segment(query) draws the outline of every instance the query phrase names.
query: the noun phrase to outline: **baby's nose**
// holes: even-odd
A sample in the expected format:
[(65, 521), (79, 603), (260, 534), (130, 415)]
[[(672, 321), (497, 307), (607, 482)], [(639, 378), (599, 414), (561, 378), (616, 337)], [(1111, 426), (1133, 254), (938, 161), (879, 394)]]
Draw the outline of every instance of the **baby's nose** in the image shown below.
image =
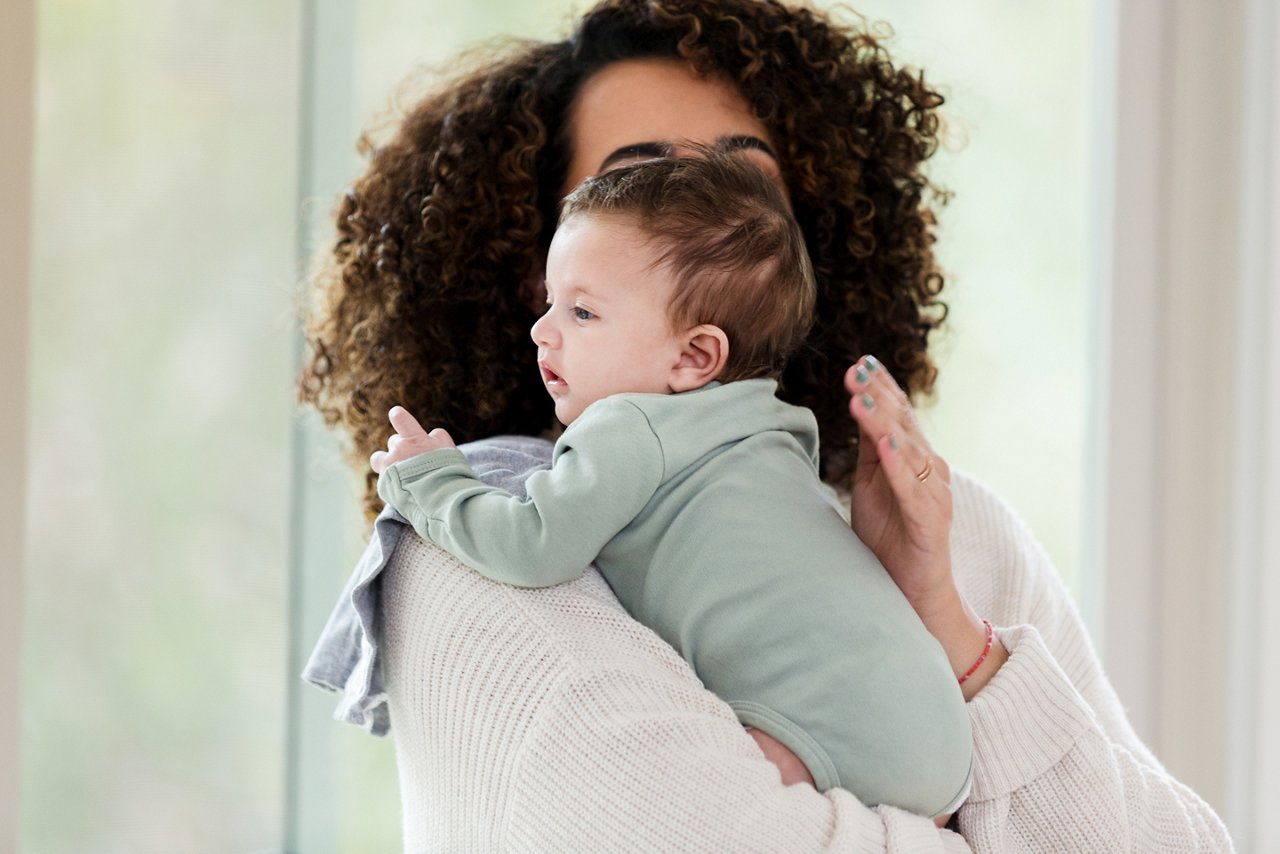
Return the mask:
[(550, 347), (554, 336), (551, 322), (548, 319), (549, 313), (539, 318), (532, 326), (530, 332), (531, 340), (540, 347)]

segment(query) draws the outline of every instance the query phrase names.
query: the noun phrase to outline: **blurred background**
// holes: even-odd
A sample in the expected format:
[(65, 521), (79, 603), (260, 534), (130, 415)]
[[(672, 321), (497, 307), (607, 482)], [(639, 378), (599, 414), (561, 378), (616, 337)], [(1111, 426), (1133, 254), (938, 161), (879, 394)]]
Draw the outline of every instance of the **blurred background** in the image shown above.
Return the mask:
[[(353, 477), (338, 460), (335, 440), (292, 403), (299, 348), (296, 318), (306, 257), (324, 240), (330, 204), (359, 169), (353, 143), (363, 127), (394, 114), (394, 96), (407, 76), (426, 82), (460, 48), (499, 34), (559, 38), (584, 2), (503, 0), (276, 3), (229, 0), (21, 0), (34, 14), (32, 29), (0, 38), (26, 43), (30, 72), (30, 210), (5, 210), (0, 219), (30, 228), (29, 275), (17, 274), (0, 301), (25, 311), (25, 442), (16, 434), (25, 469), (20, 565), (0, 568), (19, 595), (4, 613), (20, 632), (19, 763), (4, 771), (21, 792), (12, 837), (23, 852), (397, 851), (400, 811), (391, 744), (329, 719), (335, 698), (299, 683), (299, 668), (364, 542)], [(1249, 324), (1275, 310), (1266, 236), (1249, 230), (1251, 204), (1275, 210), (1270, 173), (1249, 172), (1248, 121), (1264, 140), (1278, 137), (1237, 105), (1247, 95), (1275, 104), (1275, 68), (1250, 66), (1248, 21), (1276, 25), (1265, 4), (1228, 3), (1231, 123), (1218, 131), (1217, 181), (1238, 189), (1224, 199), (1195, 183), (1162, 180), (1189, 154), (1175, 148), (1149, 156), (1126, 140), (1161, 141), (1178, 122), (1197, 123), (1196, 86), (1131, 111), (1129, 92), (1166, 92), (1195, 14), (1143, 3), (1123, 14), (1112, 0), (1077, 2), (863, 0), (856, 8), (889, 38), (892, 52), (945, 91), (949, 142), (932, 163), (932, 177), (954, 193), (938, 228), (951, 315), (937, 350), (942, 380), (923, 418), (941, 453), (995, 488), (1030, 523), (1073, 593), (1140, 730), (1175, 772), (1229, 819), (1236, 837), (1265, 847), (1254, 792), (1280, 758), (1266, 713), (1275, 706), (1275, 681), (1258, 678), (1280, 660), (1265, 617), (1276, 598), (1269, 561), (1279, 552), (1260, 515), (1280, 506), (1256, 481), (1276, 464), (1263, 439), (1277, 395), (1213, 381), (1211, 353), (1173, 377), (1182, 319), (1214, 323), (1177, 291), (1178, 234), (1205, 235), (1205, 227), (1160, 212), (1193, 209), (1234, 229), (1200, 262), (1238, 284), (1209, 283), (1227, 302), (1225, 358), (1253, 365), (1268, 386), (1280, 373)], [(1180, 511), (1162, 471), (1202, 435), (1161, 431), (1195, 396), (1227, 407), (1201, 506)], [(1164, 716), (1163, 706), (1181, 697), (1173, 663), (1190, 632), (1204, 670), (1195, 673), (1210, 719)], [(1204, 525), (1196, 550), (1179, 549), (1180, 518)], [(1164, 564), (1185, 555), (1208, 596)], [(1185, 731), (1208, 745), (1179, 753)], [(1239, 468), (1242, 448), (1258, 468)], [(1120, 193), (1134, 179), (1145, 195)], [(1128, 126), (1148, 114), (1154, 128)]]

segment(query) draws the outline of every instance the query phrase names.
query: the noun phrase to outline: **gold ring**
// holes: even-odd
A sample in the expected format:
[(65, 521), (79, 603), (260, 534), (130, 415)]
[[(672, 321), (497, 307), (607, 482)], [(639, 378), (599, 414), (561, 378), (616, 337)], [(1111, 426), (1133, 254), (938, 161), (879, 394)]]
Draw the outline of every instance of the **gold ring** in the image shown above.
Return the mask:
[(922, 471), (921, 471), (916, 475), (918, 480), (923, 483), (925, 481), (930, 477), (933, 471), (933, 462), (932, 457), (926, 457), (925, 465)]

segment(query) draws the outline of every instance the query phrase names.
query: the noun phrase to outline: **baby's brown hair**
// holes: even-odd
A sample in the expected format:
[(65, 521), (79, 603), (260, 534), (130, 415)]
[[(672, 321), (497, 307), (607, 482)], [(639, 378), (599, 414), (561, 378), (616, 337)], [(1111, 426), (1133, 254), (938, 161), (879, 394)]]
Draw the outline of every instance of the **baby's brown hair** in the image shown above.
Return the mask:
[(726, 363), (717, 379), (726, 382), (752, 378), (780, 376), (787, 356), (804, 341), (812, 322), (816, 285), (804, 238), (779, 188), (758, 168), (741, 157), (700, 146), (694, 156), (650, 160), (621, 167), (587, 179), (563, 201), (559, 224), (579, 215), (619, 216), (635, 224), (657, 250), (654, 267), (667, 267), (674, 277), (674, 291), (668, 311), (672, 329), (685, 330), (701, 324), (714, 324), (724, 332), (730, 345)]

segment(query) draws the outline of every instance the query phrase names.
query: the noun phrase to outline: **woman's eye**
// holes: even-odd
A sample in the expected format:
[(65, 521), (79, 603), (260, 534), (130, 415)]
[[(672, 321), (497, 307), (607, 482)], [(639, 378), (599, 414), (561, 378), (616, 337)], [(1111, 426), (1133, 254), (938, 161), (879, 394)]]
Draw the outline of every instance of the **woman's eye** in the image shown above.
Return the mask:
[(595, 315), (587, 309), (580, 307), (574, 307), (573, 311), (576, 318), (581, 321), (586, 321), (592, 319)]

